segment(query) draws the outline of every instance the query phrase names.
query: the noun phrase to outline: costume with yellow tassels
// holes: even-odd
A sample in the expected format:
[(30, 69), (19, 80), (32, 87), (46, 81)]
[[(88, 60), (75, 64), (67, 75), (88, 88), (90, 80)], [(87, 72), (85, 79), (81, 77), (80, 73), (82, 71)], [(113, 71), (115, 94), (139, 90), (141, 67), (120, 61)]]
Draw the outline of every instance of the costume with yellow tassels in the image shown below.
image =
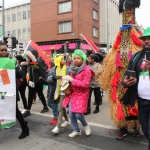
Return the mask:
[(141, 50), (142, 48), (142, 41), (138, 37), (142, 34), (135, 24), (135, 8), (139, 7), (140, 5), (140, 0), (135, 2), (135, 0), (120, 0), (119, 3), (119, 10), (123, 17), (123, 25), (120, 29), (117, 36), (114, 44), (111, 50), (103, 62), (103, 73), (100, 78), (100, 83), (103, 89), (107, 91), (107, 99), (109, 100), (110, 104), (110, 116), (111, 118), (114, 122), (118, 129), (119, 128), (134, 128), (139, 129), (140, 125), (138, 119), (138, 115), (137, 102), (134, 108), (128, 105), (123, 105), (121, 101), (120, 100), (124, 94), (126, 90), (123, 85), (122, 82), (122, 78), (124, 74), (127, 67), (129, 61), (133, 54)]

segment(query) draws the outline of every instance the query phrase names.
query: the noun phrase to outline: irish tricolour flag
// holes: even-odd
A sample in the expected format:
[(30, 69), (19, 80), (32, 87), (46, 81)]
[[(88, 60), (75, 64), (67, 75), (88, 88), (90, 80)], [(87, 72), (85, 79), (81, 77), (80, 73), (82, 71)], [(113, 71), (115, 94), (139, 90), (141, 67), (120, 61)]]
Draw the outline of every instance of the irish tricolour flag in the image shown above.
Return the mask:
[(0, 128), (3, 128), (11, 126), (15, 124), (16, 120), (16, 85), (15, 68), (15, 61), (12, 57), (12, 59), (6, 58), (0, 58)]

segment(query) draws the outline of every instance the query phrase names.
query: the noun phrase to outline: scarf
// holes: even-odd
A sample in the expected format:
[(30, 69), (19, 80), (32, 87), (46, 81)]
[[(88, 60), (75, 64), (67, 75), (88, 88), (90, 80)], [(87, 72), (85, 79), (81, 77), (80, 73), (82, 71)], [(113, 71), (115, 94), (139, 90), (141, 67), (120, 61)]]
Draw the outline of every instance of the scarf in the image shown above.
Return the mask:
[[(54, 61), (56, 68), (56, 76), (66, 76), (66, 65), (62, 65), (64, 66), (61, 68), (60, 63), (63, 57), (64, 56), (59, 56), (55, 58), (54, 57)], [(60, 92), (60, 85), (61, 79), (59, 79), (58, 81), (57, 79), (55, 94), (54, 95), (54, 99), (57, 100), (59, 98), (61, 90)]]

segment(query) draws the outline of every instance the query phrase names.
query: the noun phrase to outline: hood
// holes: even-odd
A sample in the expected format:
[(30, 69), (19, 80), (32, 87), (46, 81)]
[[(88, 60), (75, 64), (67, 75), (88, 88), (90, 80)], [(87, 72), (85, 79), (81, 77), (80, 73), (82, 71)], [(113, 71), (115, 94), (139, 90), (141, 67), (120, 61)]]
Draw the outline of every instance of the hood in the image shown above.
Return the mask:
[[(29, 57), (31, 57), (29, 58), (33, 61), (31, 62), (36, 62), (38, 57), (38, 52), (36, 51), (26, 51), (26, 55)], [(29, 61), (26, 57), (27, 62), (29, 62)]]
[(59, 67), (60, 65), (61, 59), (64, 57), (62, 56), (57, 56), (54, 58), (54, 62), (55, 66)]

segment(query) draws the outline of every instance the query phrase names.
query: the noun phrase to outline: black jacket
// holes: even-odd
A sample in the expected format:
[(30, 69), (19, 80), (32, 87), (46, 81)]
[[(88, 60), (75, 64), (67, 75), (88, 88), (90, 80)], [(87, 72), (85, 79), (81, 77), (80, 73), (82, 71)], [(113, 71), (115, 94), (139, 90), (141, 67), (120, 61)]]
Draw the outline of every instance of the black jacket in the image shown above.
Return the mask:
[[(134, 85), (130, 87), (128, 87), (128, 88), (124, 95), (121, 99), (121, 101), (124, 102), (122, 103), (126, 105), (128, 104), (132, 106), (134, 106), (137, 98), (138, 98), (138, 89), (139, 75), (141, 64), (142, 64), (145, 53), (145, 50), (144, 49), (140, 51), (133, 55), (128, 65), (127, 70), (132, 70), (136, 72), (137, 83)], [(126, 71), (123, 77), (123, 80), (122, 83), (127, 75), (127, 71)]]

